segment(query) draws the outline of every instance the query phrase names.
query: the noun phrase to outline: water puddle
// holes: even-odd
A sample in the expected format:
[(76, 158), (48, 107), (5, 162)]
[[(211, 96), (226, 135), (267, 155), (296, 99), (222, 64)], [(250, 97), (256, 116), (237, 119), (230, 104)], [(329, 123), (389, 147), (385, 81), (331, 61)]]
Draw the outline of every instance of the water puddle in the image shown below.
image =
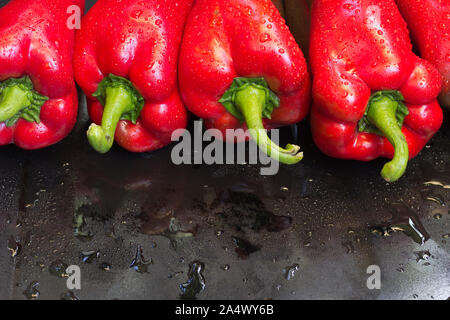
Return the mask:
[(144, 256), (143, 255), (143, 251), (141, 246), (139, 245), (136, 251), (136, 254), (130, 265), (130, 268), (133, 268), (136, 272), (141, 273), (148, 273), (148, 268), (151, 263), (152, 265), (152, 260), (146, 260)]
[(300, 268), (299, 264), (295, 264), (291, 266), (285, 268), (284, 273), (284, 275), (285, 279), (289, 281), (290, 280), (294, 278), (296, 273), (299, 269)]
[(179, 299), (186, 300), (195, 300), (198, 294), (202, 292), (206, 288), (206, 283), (205, 279), (203, 275), (204, 268), (204, 264), (199, 261), (193, 261), (190, 265), (188, 276), (188, 281), (180, 285), (180, 289), (182, 292)]
[(401, 232), (409, 237), (418, 244), (423, 245), (430, 237), (428, 233), (425, 229), (418, 216), (416, 212), (408, 207), (402, 203), (396, 203), (392, 204), (389, 210), (392, 214), (392, 218), (388, 221), (376, 226), (371, 227), (371, 231), (375, 234), (382, 237), (387, 237), (391, 235), (396, 232)]

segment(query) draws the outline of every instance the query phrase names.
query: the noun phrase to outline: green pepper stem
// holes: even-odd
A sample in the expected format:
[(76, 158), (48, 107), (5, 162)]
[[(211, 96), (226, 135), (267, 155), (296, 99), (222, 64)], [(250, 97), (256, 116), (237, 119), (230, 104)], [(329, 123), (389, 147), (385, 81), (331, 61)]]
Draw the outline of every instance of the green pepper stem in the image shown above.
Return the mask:
[(8, 120), (24, 109), (25, 109), (31, 105), (31, 102), (28, 97), (28, 92), (24, 90), (18, 85), (17, 86), (13, 86), (5, 88), (2, 93), (2, 99), (0, 103), (0, 122), (4, 122)]
[(116, 87), (110, 87), (106, 88), (106, 101), (103, 113), (101, 125), (92, 124), (89, 128), (87, 134), (88, 140), (92, 147), (98, 152), (102, 154), (107, 153), (112, 147), (114, 139), (116, 128), (122, 116), (126, 113), (131, 112), (134, 108), (132, 98), (128, 90), (121, 86)]
[(388, 97), (383, 97), (381, 100), (372, 103), (367, 113), (368, 118), (371, 123), (378, 128), (394, 147), (395, 151), (392, 161), (386, 163), (381, 172), (381, 174), (386, 181), (391, 182), (395, 182), (403, 175), (406, 170), (409, 158), (409, 152), (408, 145), (399, 125), (396, 116), (398, 106), (398, 102), (393, 100)]
[(262, 119), (263, 115), (263, 109), (266, 102), (266, 92), (263, 90), (254, 86), (247, 86), (246, 88), (236, 92), (235, 100), (234, 101), (237, 107), (241, 112), (245, 120), (251, 136), (256, 142), (260, 149), (269, 156), (285, 164), (293, 164), (297, 163), (303, 159), (303, 153), (299, 152), (301, 147), (294, 145), (287, 145), (285, 149), (280, 147), (272, 142), (268, 136), (267, 132), (264, 127)]

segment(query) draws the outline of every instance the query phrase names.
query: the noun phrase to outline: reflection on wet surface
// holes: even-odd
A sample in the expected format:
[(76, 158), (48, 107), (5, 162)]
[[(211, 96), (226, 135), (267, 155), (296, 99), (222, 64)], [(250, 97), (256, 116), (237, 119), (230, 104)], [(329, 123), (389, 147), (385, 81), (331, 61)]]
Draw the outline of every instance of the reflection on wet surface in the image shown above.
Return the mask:
[(191, 300), (196, 299), (197, 294), (204, 290), (206, 286), (206, 283), (204, 278), (203, 273), (205, 267), (203, 263), (199, 261), (195, 261), (190, 264), (190, 267), (188, 275), (189, 279), (186, 283), (179, 285), (182, 292), (180, 298), (184, 300)]
[[(0, 283), (0, 298), (39, 299), (280, 299), (340, 298), (385, 299), (447, 299), (450, 295), (449, 213), (450, 189), (450, 125), (446, 125), (417, 159), (411, 162), (406, 175), (399, 183), (391, 185), (384, 182), (378, 174), (384, 160), (365, 163), (329, 159), (318, 152), (311, 141), (306, 123), (300, 124), (300, 142), (305, 152), (304, 162), (291, 167), (283, 166), (277, 176), (259, 176), (259, 166), (173, 166), (170, 161), (170, 147), (151, 154), (130, 154), (116, 147), (106, 156), (98, 155), (90, 149), (84, 138), (87, 123), (85, 114), (76, 131), (65, 141), (46, 150), (27, 153), (12, 146), (2, 148), (0, 172), (1, 185), (0, 232)], [(82, 273), (82, 290), (67, 291), (65, 265), (79, 265)], [(381, 266), (383, 281), (381, 290), (367, 290), (367, 268), (371, 265)], [(285, 128), (285, 138), (291, 138), (291, 128)]]
[(418, 215), (415, 211), (408, 207), (403, 203), (395, 203), (391, 205), (390, 210), (392, 213), (392, 217), (389, 222), (385, 222), (378, 226), (372, 227), (372, 233), (382, 236), (390, 236), (394, 232), (402, 232), (409, 237), (419, 244), (422, 245), (429, 239), (429, 235), (425, 229)]

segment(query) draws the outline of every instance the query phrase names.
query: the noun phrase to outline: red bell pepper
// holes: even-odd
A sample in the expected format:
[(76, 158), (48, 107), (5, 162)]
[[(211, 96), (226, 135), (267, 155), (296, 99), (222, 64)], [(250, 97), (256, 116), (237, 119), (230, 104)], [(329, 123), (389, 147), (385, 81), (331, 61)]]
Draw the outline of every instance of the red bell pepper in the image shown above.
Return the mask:
[(421, 57), (431, 62), (440, 72), (444, 79), (444, 85), (440, 99), (443, 106), (450, 108), (450, 1), (446, 0), (396, 0), (399, 8), (408, 25), (413, 41), (418, 47)]
[(197, 0), (189, 16), (180, 53), (179, 80), (182, 97), (189, 109), (196, 115), (205, 119), (206, 127), (220, 130), (225, 138), (227, 129), (249, 128), (253, 138), (264, 152), (284, 163), (295, 163), (303, 159), (298, 146), (288, 145), (286, 149), (276, 146), (269, 138), (265, 130), (296, 123), (303, 119), (309, 111), (310, 91), (310, 80), (304, 57), (280, 14), (270, 0)]
[(313, 137), (318, 147), (327, 155), (338, 158), (368, 161), (379, 157), (394, 158), (384, 166), (381, 174), (388, 181), (396, 181), (404, 174), (409, 158), (415, 157), (441, 126), (443, 119), (442, 110), (437, 101), (442, 82), (441, 76), (431, 64), (413, 54), (407, 28), (393, 0), (362, 0), (358, 1), (338, 0), (315, 0), (313, 4), (310, 58), (314, 78), (313, 89), (314, 104), (312, 109), (311, 122)]
[(71, 63), (74, 43), (74, 30), (69, 29), (67, 22), (70, 16), (67, 12), (69, 7), (73, 5), (78, 5), (83, 13), (84, 1), (80, 0), (13, 0), (0, 9), (0, 146), (13, 143), (24, 149), (37, 149), (46, 147), (58, 142), (68, 135), (76, 123), (78, 104), (77, 90), (75, 85)]
[(82, 22), (81, 30), (77, 32), (74, 58), (75, 78), (87, 96), (89, 113), (93, 123), (87, 133), (88, 139), (93, 148), (102, 154), (109, 151), (115, 139), (120, 146), (132, 152), (141, 152), (152, 151), (163, 147), (170, 143), (172, 132), (187, 126), (187, 112), (181, 101), (177, 86), (177, 68), (179, 49), (185, 20), (194, 0), (168, 0), (164, 1), (152, 0), (99, 0), (86, 15)]

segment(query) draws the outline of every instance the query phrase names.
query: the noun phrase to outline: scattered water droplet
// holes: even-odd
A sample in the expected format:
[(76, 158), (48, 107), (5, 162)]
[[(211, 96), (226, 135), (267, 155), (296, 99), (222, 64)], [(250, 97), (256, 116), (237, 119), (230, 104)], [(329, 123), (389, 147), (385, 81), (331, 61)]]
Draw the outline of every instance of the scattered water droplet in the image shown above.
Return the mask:
[(428, 181), (423, 184), (426, 186), (439, 186), (445, 189), (450, 189), (450, 185), (440, 181), (436, 180), (430, 180), (432, 181)]
[(221, 267), (222, 270), (227, 271), (230, 269), (230, 266), (227, 264), (223, 265)]
[(104, 262), (100, 264), (99, 268), (103, 270), (104, 271), (111, 271), (112, 266), (111, 265), (111, 264)]
[(264, 34), (261, 34), (260, 38), (260, 42), (262, 42), (263, 43), (271, 40), (270, 35), (266, 33), (262, 33)]
[(17, 257), (20, 253), (22, 249), (22, 247), (20, 243), (12, 236), (8, 239), (7, 247), (10, 252), (12, 257)]
[(132, 261), (130, 265), (130, 268), (132, 268), (136, 271), (140, 273), (147, 273), (148, 271), (148, 267), (152, 262), (152, 260), (147, 261), (143, 255), (143, 251), (141, 246), (139, 244), (137, 249), (135, 257)]
[(224, 231), (223, 230), (220, 230), (216, 231), (216, 236), (219, 237), (222, 235), (223, 235)]
[(433, 218), (437, 220), (440, 220), (442, 218), (442, 214), (438, 213), (434, 215), (433, 214)]
[(427, 250), (422, 251), (414, 252), (417, 258), (416, 259), (417, 262), (419, 262), (423, 260), (425, 261), (429, 259), (431, 257), (431, 253)]
[(60, 278), (67, 278), (68, 276), (68, 274), (66, 272), (68, 265), (62, 261), (60, 260), (55, 260), (49, 267), (49, 273), (53, 275)]
[(195, 261), (190, 264), (190, 268), (188, 274), (188, 281), (185, 283), (180, 285), (180, 289), (182, 292), (179, 299), (188, 300), (195, 300), (197, 295), (205, 289), (206, 283), (203, 275), (204, 265), (201, 261)]
[(100, 256), (100, 251), (98, 250), (93, 250), (89, 251), (85, 251), (80, 253), (80, 257), (84, 263), (88, 263), (89, 264), (93, 262), (94, 260)]
[(29, 300), (35, 300), (39, 298), (40, 292), (38, 289), (38, 288), (40, 285), (41, 284), (37, 281), (32, 281), (27, 288), (23, 293)]
[(428, 200), (436, 203), (442, 206), (446, 206), (445, 205), (444, 199), (443, 201), (439, 196), (435, 196), (429, 195), (431, 196), (426, 197), (426, 200)]
[(76, 296), (74, 292), (70, 291), (68, 291), (61, 294), (60, 299), (63, 300), (79, 300), (77, 296)]
[(290, 280), (294, 278), (296, 271), (298, 271), (300, 267), (299, 264), (295, 264), (291, 266), (285, 268), (284, 273), (284, 275), (285, 279), (289, 281)]

